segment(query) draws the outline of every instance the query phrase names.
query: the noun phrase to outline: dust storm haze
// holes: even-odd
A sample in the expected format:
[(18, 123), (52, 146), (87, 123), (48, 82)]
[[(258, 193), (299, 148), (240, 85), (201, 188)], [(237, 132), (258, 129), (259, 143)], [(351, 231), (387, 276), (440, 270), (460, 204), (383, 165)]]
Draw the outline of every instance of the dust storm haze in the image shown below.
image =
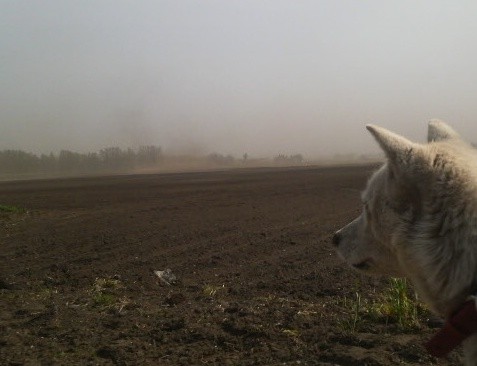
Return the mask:
[(427, 119), (436, 117), (446, 120), (471, 141), (477, 141), (476, 109), (477, 61), (477, 3), (472, 1), (298, 1), (92, 1), (3, 1), (0, 17), (0, 149), (20, 149), (38, 154), (65, 149), (81, 152), (95, 151), (107, 146), (134, 147), (157, 144), (166, 151), (199, 154), (215, 153), (269, 157), (279, 154), (300, 154), (312, 158), (340, 153), (361, 154), (378, 152), (377, 148), (364, 128), (365, 123), (381, 124), (417, 140), (424, 140)]

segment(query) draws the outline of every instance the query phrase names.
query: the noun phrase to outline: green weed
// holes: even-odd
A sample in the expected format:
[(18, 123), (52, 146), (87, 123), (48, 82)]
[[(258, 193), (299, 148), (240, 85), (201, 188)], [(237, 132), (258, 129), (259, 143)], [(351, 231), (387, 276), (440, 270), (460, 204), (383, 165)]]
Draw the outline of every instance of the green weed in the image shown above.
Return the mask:
[(391, 278), (389, 287), (386, 290), (382, 297), (380, 302), (376, 304), (376, 311), (383, 317), (385, 317), (387, 322), (396, 323), (403, 329), (413, 329), (420, 326), (418, 315), (427, 311), (423, 305), (423, 304), (418, 301), (417, 296), (409, 287), (406, 279), (398, 278)]
[(298, 330), (294, 329), (283, 329), (282, 332), (283, 333), (292, 338), (298, 338), (300, 336), (300, 332)]
[(91, 295), (92, 295), (93, 305), (98, 307), (107, 308), (115, 306), (119, 304), (120, 302), (116, 293), (118, 289), (122, 288), (122, 284), (118, 279), (108, 278), (96, 278), (90, 291)]
[(101, 292), (110, 291), (118, 289), (122, 287), (121, 281), (117, 279), (109, 278), (96, 278), (93, 284), (93, 291), (96, 292)]
[(100, 307), (110, 307), (116, 304), (117, 299), (115, 295), (106, 293), (94, 293), (92, 297), (94, 305)]
[(345, 330), (353, 332), (357, 330), (358, 326), (363, 320), (363, 312), (365, 313), (369, 311), (367, 304), (367, 302), (364, 307), (362, 303), (362, 298), (359, 292), (355, 292), (355, 295), (353, 299), (349, 300), (345, 297), (343, 300), (343, 305), (349, 312), (348, 316), (341, 321), (341, 325)]
[(23, 208), (21, 208), (16, 206), (4, 205), (0, 205), (0, 213), (24, 213), (27, 211)]
[(358, 331), (364, 324), (369, 325), (373, 323), (396, 324), (402, 330), (412, 330), (420, 327), (419, 316), (428, 312), (424, 305), (420, 302), (408, 284), (406, 279), (396, 278), (391, 278), (389, 285), (382, 294), (378, 294), (374, 299), (363, 299), (359, 291), (355, 291), (355, 295), (352, 299), (346, 298), (343, 299), (343, 305), (347, 315), (340, 323), (344, 330), (353, 332)]
[(208, 297), (215, 297), (219, 291), (224, 289), (225, 288), (224, 285), (220, 286), (209, 285), (205, 285), (202, 292), (203, 292), (204, 295)]

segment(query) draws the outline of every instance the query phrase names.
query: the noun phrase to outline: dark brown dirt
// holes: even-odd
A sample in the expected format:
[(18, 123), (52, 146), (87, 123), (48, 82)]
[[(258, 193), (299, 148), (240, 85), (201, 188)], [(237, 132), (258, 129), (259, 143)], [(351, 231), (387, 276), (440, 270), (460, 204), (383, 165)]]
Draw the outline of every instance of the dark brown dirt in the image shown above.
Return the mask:
[[(436, 330), (430, 328), (424, 314), (417, 329), (403, 329), (387, 320), (369, 319), (361, 313), (358, 319), (353, 318), (357, 292), (363, 301), (377, 301), (388, 280), (363, 277), (347, 268), (335, 254), (329, 242), (331, 234), (359, 212), (359, 194), (373, 167), (340, 167), (332, 168), (258, 169), (215, 172), (11, 182), (0, 184), (0, 203), (26, 208), (26, 213), (12, 213), (0, 215), (0, 365), (204, 365), (368, 365), (423, 364), (458, 365), (459, 353), (455, 351), (450, 358), (438, 361), (428, 356), (421, 345)], [(161, 282), (153, 271), (170, 268), (179, 280), (170, 286)]]

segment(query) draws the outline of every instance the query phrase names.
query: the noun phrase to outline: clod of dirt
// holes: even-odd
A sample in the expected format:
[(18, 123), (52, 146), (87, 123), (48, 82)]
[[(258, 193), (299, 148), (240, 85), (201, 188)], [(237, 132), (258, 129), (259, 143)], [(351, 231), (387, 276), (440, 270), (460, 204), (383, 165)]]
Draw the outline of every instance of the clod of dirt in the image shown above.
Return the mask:
[(117, 357), (116, 352), (115, 350), (108, 347), (101, 347), (96, 351), (96, 355), (101, 358), (107, 359), (111, 359), (113, 362)]
[(181, 293), (170, 293), (166, 298), (164, 302), (169, 306), (173, 306), (177, 305), (186, 301), (186, 297)]
[(1, 279), (0, 280), (0, 289), (11, 290), (15, 289), (14, 288), (14, 286), (12, 284), (8, 283), (5, 281)]
[(166, 320), (161, 324), (160, 329), (164, 331), (170, 332), (179, 330), (185, 327), (185, 322), (184, 318), (180, 317), (176, 318), (174, 318)]

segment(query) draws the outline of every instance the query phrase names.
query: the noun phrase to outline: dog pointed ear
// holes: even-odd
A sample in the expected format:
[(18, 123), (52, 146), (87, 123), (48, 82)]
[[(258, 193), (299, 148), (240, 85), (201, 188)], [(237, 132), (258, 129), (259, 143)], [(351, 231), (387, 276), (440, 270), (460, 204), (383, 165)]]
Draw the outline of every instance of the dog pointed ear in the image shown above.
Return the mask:
[(409, 162), (418, 145), (403, 137), (384, 128), (373, 125), (366, 125), (366, 128), (370, 131), (381, 147), (390, 161), (398, 165), (405, 164)]
[(455, 131), (448, 125), (444, 122), (438, 119), (430, 119), (428, 126), (428, 142), (440, 141), (444, 140), (460, 138), (459, 134)]

